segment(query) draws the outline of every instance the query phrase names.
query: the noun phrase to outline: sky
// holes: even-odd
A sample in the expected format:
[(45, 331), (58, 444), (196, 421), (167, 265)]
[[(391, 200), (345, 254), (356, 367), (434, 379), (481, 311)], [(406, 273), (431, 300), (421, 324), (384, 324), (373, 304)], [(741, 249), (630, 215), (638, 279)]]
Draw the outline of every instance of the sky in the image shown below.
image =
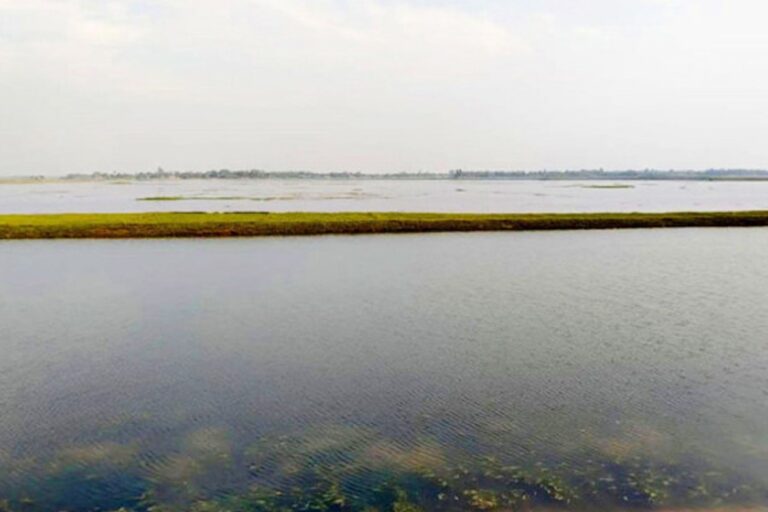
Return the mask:
[(445, 171), (451, 169), (643, 169), (768, 168), (768, 2), (763, 0), (0, 0), (0, 176), (85, 172), (233, 169), (386, 172)]

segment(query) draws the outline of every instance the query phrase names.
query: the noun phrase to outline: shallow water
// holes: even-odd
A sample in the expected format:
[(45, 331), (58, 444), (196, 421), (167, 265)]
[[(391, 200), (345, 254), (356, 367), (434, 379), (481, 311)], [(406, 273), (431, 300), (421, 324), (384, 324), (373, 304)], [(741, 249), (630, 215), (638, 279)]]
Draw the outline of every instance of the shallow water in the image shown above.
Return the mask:
[[(0, 185), (0, 213), (132, 212), (147, 211), (386, 211), (506, 213), (523, 212), (629, 212), (755, 210), (768, 209), (768, 182), (639, 181), (635, 182), (567, 181), (514, 181), (426, 180), (422, 181), (330, 180), (183, 180), (185, 181), (59, 183)], [(177, 200), (155, 201), (146, 198), (173, 198)]]
[(218, 240), (3, 242), (0, 246), (0, 494), (16, 510), (285, 510), (530, 510), (768, 506), (768, 228), (526, 233), (499, 233)]

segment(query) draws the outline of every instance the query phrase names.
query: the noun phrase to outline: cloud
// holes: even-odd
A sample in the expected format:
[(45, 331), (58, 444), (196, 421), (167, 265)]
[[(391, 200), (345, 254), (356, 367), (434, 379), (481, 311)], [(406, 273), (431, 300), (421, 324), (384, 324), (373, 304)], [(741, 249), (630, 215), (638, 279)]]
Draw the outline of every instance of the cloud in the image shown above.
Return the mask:
[(453, 7), (421, 6), (402, 2), (394, 3), (385, 3), (369, 0), (362, 0), (345, 9), (339, 9), (322, 2), (263, 0), (258, 3), (269, 7), (287, 16), (305, 28), (356, 44), (375, 44), (379, 46), (406, 46), (417, 51), (424, 48), (441, 47), (447, 50), (456, 50), (480, 52), (486, 54), (496, 54), (525, 49), (525, 43), (515, 38), (505, 27), (484, 16), (475, 14)]
[(0, 172), (152, 168), (161, 163), (169, 168), (248, 167), (375, 170), (461, 167), (587, 167), (768, 165), (768, 156), (747, 146), (747, 137), (764, 132), (766, 124), (758, 114), (766, 104), (768, 37), (762, 27), (768, 4), (757, 0), (523, 0), (512, 2), (497, 0), (227, 0), (0, 0), (0, 113)]
[[(288, 63), (316, 59), (321, 63), (353, 64), (359, 68), (384, 69), (390, 72), (429, 73), (442, 76), (471, 71), (490, 60), (527, 50), (526, 44), (492, 19), (453, 8), (362, 0), (343, 8), (339, 2), (290, 0), (236, 0), (212, 7), (211, 1), (162, 1), (163, 11), (157, 18), (142, 15), (135, 2), (110, 2), (38, 0), (4, 0), (0, 6), (6, 18), (13, 20), (15, 28), (6, 33), (5, 42), (20, 57), (42, 66), (51, 66), (50, 57), (67, 60), (66, 64), (78, 66), (85, 62), (94, 67), (94, 73), (113, 73), (119, 65), (142, 76), (138, 71), (160, 72), (154, 64), (163, 63), (183, 75), (196, 68), (188, 63), (197, 57), (215, 70), (232, 61), (207, 61), (217, 50), (234, 52), (242, 58), (240, 64), (251, 62), (255, 65), (283, 60)], [(146, 57), (151, 51), (156, 54), (143, 62), (131, 56)]]

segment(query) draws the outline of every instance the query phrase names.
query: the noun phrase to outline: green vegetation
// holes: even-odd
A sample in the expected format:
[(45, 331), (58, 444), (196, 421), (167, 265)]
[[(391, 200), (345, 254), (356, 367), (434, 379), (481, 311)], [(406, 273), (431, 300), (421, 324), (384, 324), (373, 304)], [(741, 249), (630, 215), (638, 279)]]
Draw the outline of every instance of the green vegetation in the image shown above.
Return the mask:
[(148, 197), (143, 197), (135, 199), (138, 201), (177, 201), (187, 199), (182, 196), (150, 196)]
[(97, 238), (218, 237), (300, 235), (489, 231), (556, 230), (640, 228), (768, 226), (768, 211), (741, 212), (619, 213), (569, 214), (445, 214), (423, 213), (276, 213), (260, 212), (238, 213), (201, 213), (69, 214), (0, 215), (0, 239)]

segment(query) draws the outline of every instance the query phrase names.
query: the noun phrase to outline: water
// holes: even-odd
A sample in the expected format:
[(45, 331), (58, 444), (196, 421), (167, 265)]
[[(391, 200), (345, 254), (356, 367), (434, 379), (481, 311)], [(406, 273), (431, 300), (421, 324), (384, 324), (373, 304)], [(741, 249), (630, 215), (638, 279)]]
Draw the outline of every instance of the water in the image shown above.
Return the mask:
[[(125, 212), (152, 211), (405, 211), (501, 213), (506, 212), (586, 212), (755, 210), (768, 209), (768, 182), (678, 182), (656, 181), (621, 182), (579, 181), (461, 181), (288, 180), (186, 180), (181, 181), (131, 182), (72, 182), (29, 184), (0, 184), (0, 213)], [(147, 201), (142, 199), (160, 197), (181, 199), (170, 201)]]
[(767, 507), (768, 491), (768, 229), (754, 228), (528, 233), (498, 233), (217, 240), (2, 242), (0, 248), (0, 494), (14, 510), (77, 511), (130, 509), (163, 511), (318, 510), (584, 510)]

